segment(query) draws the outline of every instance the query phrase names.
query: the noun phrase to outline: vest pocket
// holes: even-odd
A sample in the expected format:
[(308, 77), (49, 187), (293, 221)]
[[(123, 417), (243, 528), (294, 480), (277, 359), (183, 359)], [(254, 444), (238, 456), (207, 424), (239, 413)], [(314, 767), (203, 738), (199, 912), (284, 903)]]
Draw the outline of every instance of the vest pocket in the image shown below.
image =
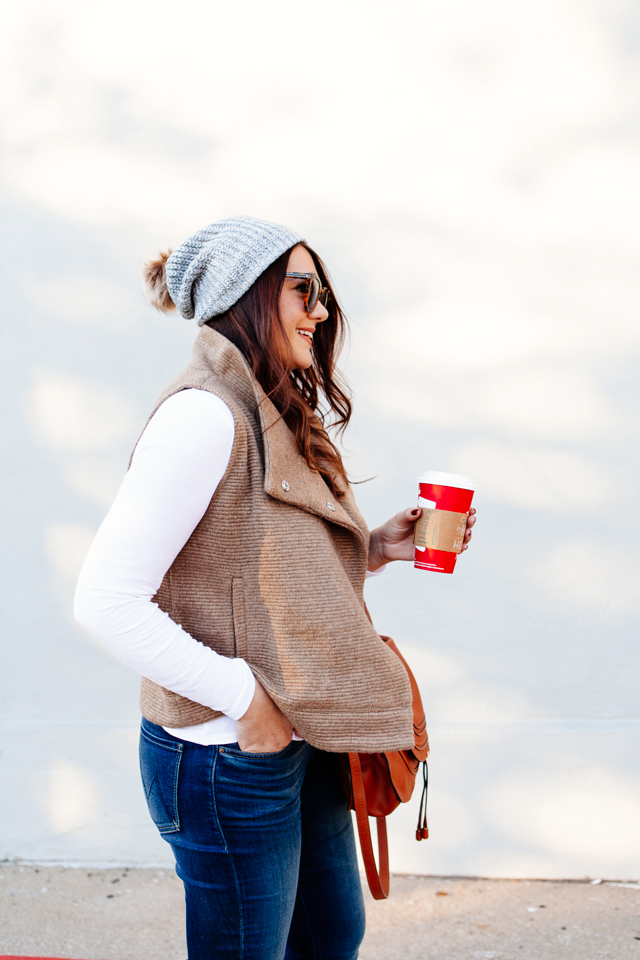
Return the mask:
[(232, 609), (234, 628), (234, 656), (241, 658), (246, 659), (247, 655), (247, 636), (246, 615), (244, 593), (244, 584), (242, 578), (232, 578)]

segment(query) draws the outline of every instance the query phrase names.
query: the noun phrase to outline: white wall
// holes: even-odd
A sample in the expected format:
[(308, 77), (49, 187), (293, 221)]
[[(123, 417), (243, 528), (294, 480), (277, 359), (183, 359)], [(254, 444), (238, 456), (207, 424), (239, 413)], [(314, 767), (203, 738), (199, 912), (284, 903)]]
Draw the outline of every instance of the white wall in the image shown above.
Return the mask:
[(640, 878), (640, 717), (637, 704), (640, 559), (635, 540), (640, 278), (639, 82), (640, 6), (615, 0), (436, 2), (359, 0), (208, 2), (25, 0), (5, 7), (0, 33), (2, 349), (3, 654), (0, 736), (0, 857), (73, 861), (167, 862), (169, 852), (148, 821), (136, 775), (137, 679), (72, 622), (71, 599), (76, 570), (125, 470), (128, 454), (159, 389), (186, 363), (195, 331), (187, 322), (154, 315), (139, 295), (139, 260), (221, 216), (246, 213), (285, 222), (302, 232), (327, 260), (353, 322), (347, 371), (356, 393), (356, 411), (347, 444), (353, 476), (376, 478), (358, 489), (360, 503), (372, 526), (416, 498), (415, 478), (426, 467), (474, 474), (480, 518), (472, 549), (451, 578), (397, 566), (366, 587), (378, 628), (396, 636), (414, 664), (425, 695), (432, 740), (430, 842), (412, 841), (414, 806), (392, 820), (392, 865), (395, 871), (496, 876)]

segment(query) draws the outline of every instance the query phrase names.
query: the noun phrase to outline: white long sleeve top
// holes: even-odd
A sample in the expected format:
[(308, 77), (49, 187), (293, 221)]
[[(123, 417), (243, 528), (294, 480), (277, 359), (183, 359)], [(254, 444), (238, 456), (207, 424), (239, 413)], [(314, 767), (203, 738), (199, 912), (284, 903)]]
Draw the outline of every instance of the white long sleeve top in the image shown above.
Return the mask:
[(137, 446), (132, 463), (86, 557), (75, 592), (75, 618), (131, 668), (164, 687), (226, 715), (195, 727), (181, 728), (178, 736), (201, 743), (236, 742), (235, 721), (248, 710), (256, 686), (253, 674), (244, 660), (225, 658), (199, 642), (152, 602), (165, 574), (203, 516), (229, 461), (234, 438), (234, 419), (226, 404), (210, 392), (192, 389), (179, 392), (164, 402), (149, 422)]
[(202, 724), (167, 731), (181, 738), (205, 745), (237, 742), (235, 722), (248, 710), (255, 690), (255, 678), (244, 659), (223, 657), (196, 640), (152, 601), (165, 575), (204, 514), (229, 463), (234, 437), (234, 420), (228, 406), (212, 392), (189, 388), (170, 397), (158, 408), (143, 433), (111, 509), (99, 529), (82, 567), (76, 590), (74, 610), (76, 619), (125, 664), (159, 685), (225, 714)]

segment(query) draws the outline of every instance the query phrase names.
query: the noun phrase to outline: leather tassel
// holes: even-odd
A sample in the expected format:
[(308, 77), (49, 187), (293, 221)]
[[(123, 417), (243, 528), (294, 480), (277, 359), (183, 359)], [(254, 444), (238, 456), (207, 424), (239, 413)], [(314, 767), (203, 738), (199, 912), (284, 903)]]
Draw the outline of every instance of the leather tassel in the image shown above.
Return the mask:
[(428, 782), (428, 767), (426, 759), (423, 763), (423, 788), (420, 802), (418, 822), (416, 832), (416, 840), (420, 841), (429, 837), (429, 832), (427, 824), (427, 804)]

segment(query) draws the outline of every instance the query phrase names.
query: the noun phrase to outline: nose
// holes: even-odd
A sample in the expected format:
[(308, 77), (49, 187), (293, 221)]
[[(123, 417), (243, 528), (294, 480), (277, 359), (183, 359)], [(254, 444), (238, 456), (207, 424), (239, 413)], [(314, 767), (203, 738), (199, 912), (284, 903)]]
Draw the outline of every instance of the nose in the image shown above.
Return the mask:
[(326, 307), (318, 300), (314, 307), (312, 312), (308, 314), (309, 319), (319, 323), (327, 319), (329, 313)]

